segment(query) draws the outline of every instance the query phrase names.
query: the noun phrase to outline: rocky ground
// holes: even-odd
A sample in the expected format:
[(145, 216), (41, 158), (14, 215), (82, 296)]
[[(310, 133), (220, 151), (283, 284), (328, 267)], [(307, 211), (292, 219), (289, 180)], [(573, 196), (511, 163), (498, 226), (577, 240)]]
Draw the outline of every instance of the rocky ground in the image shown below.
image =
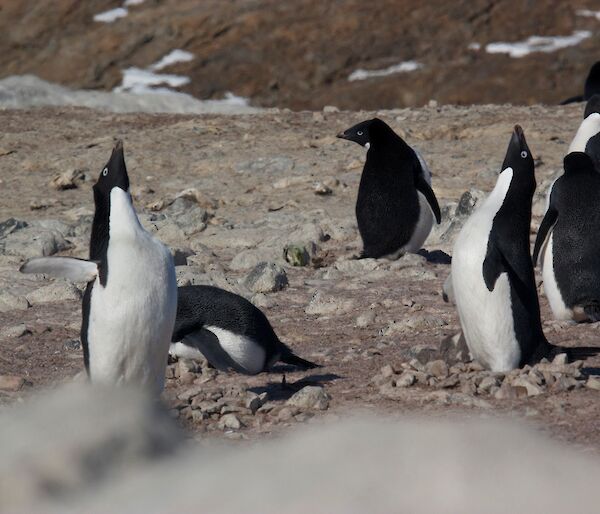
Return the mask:
[[(556, 437), (599, 450), (600, 438), (595, 419), (600, 415), (598, 358), (567, 365), (560, 359), (506, 375), (483, 372), (476, 364), (460, 363), (455, 346), (440, 342), (460, 329), (454, 308), (442, 300), (441, 289), (449, 271), (448, 259), (456, 233), (479, 199), (493, 187), (514, 123), (521, 123), (537, 163), (538, 190), (534, 204), (533, 236), (543, 213), (545, 188), (560, 171), (563, 156), (581, 118), (581, 107), (540, 107), (483, 106), (463, 108), (430, 106), (422, 109), (377, 112), (423, 154), (433, 173), (433, 186), (443, 210), (443, 220), (427, 241), (423, 255), (408, 255), (397, 261), (354, 259), (360, 248), (354, 216), (354, 204), (365, 150), (335, 138), (337, 132), (376, 113), (326, 111), (293, 113), (285, 110), (238, 116), (199, 116), (102, 113), (86, 109), (62, 108), (0, 111), (0, 187), (3, 192), (0, 209), (0, 399), (7, 404), (78, 375), (83, 367), (79, 338), (81, 286), (17, 273), (19, 265), (29, 256), (57, 254), (86, 256), (93, 206), (91, 186), (109, 156), (115, 138), (123, 138), (135, 203), (145, 226), (173, 248), (179, 284), (215, 284), (245, 295), (264, 310), (280, 337), (300, 355), (324, 365), (316, 371), (302, 372), (282, 367), (253, 377), (219, 373), (200, 362), (180, 361), (169, 364), (165, 400), (173, 416), (197, 433), (244, 440), (281, 432), (290, 426), (361, 411), (373, 416), (385, 413), (473, 417), (523, 417)], [(554, 321), (542, 294), (544, 329), (550, 342), (566, 346), (597, 346), (598, 324), (574, 325)]]
[[(122, 71), (133, 66), (144, 70), (176, 48), (193, 53), (193, 60), (172, 65), (163, 72), (189, 77), (190, 81), (179, 89), (200, 99), (221, 99), (228, 91), (250, 99), (254, 106), (300, 109), (320, 109), (327, 104), (353, 110), (425, 105), (431, 98), (445, 104), (498, 103), (508, 102), (516, 104), (555, 103), (580, 93), (590, 66), (598, 59), (600, 24), (594, 14), (599, 9), (597, 0), (538, 0), (530, 3), (517, 0), (468, 0), (423, 2), (419, 0), (340, 0), (333, 2), (298, 0), (289, 3), (276, 0), (147, 0), (129, 6), (127, 15), (109, 24), (93, 21), (97, 14), (128, 4), (122, 0), (25, 0), (0, 4), (0, 76), (32, 74), (51, 82), (77, 88), (110, 90), (122, 83)], [(487, 43), (527, 41), (532, 36), (567, 37), (579, 31), (590, 31), (590, 36), (579, 44), (551, 52), (538, 52), (519, 58), (485, 52)], [(422, 64), (418, 70), (363, 80), (348, 81), (350, 75), (357, 70), (383, 70), (410, 60)]]

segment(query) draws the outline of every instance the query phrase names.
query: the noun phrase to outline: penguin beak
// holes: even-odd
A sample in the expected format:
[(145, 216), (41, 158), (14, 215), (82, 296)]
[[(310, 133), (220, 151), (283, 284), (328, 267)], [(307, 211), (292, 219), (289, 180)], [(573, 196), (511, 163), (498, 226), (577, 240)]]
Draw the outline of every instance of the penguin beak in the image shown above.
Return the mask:
[(342, 139), (348, 139), (347, 134), (346, 136), (345, 132), (342, 132), (338, 133), (336, 137)]

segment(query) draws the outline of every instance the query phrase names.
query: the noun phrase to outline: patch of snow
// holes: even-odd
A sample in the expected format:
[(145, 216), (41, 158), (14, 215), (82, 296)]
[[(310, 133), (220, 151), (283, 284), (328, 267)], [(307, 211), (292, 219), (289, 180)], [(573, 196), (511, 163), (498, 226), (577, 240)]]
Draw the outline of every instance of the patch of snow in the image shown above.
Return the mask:
[(119, 7), (94, 15), (93, 20), (97, 22), (107, 23), (111, 23), (115, 21), (120, 18), (126, 17), (129, 11), (125, 8)]
[(149, 67), (150, 70), (157, 71), (177, 63), (186, 62), (193, 60), (195, 56), (190, 52), (178, 49), (174, 49), (166, 55), (162, 57), (159, 61)]
[(124, 70), (122, 84), (114, 89), (115, 92), (122, 92), (127, 91), (135, 93), (143, 93), (152, 92), (165, 93), (166, 88), (159, 88), (153, 87), (165, 84), (170, 87), (180, 87), (190, 83), (190, 79), (186, 76), (170, 74), (158, 74), (151, 71), (135, 67), (131, 67)]
[(422, 68), (422, 64), (412, 60), (403, 62), (384, 69), (376, 70), (372, 70), (358, 69), (351, 73), (348, 78), (348, 81), (364, 80), (370, 78), (389, 76), (393, 74), (409, 72)]
[(476, 42), (475, 42), (468, 44), (468, 49), (471, 50), (477, 51), (481, 49), (481, 44)]
[(496, 53), (505, 53), (514, 58), (520, 58), (535, 52), (540, 52), (549, 53), (564, 48), (577, 45), (592, 35), (591, 31), (575, 31), (571, 36), (556, 36), (552, 37), (540, 36), (532, 36), (524, 41), (511, 43), (507, 42), (488, 43), (485, 48), (486, 52), (493, 54)]
[(587, 9), (581, 9), (576, 11), (577, 16), (588, 17), (593, 17), (597, 19), (598, 20), (600, 20), (600, 11), (594, 11)]
[(144, 3), (145, 0), (125, 0), (124, 4), (123, 4), (125, 7), (139, 5), (143, 3)]

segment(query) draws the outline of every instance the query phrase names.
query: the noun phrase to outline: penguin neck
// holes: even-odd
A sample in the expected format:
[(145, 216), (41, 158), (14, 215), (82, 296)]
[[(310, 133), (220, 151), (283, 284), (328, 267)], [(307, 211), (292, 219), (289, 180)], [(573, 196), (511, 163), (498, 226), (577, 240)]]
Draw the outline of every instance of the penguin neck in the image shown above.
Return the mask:
[(585, 152), (586, 146), (590, 138), (600, 132), (600, 113), (592, 113), (582, 122), (568, 150), (568, 153), (577, 152)]
[(110, 204), (109, 227), (109, 231), (110, 237), (129, 237), (134, 235), (143, 230), (132, 203), (129, 193), (118, 187), (114, 187), (110, 193)]

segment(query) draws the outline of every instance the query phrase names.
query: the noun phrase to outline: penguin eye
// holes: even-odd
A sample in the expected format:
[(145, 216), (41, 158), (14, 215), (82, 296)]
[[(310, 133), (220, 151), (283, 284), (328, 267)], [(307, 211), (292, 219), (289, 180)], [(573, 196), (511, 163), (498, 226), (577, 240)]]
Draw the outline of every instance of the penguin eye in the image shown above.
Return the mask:
[(364, 135), (363, 134), (363, 131), (357, 131), (357, 135), (360, 136)]
[(105, 176), (109, 175), (108, 174), (108, 169), (106, 166), (102, 171), (102, 175)]
[(523, 150), (520, 155), (521, 155), (522, 158), (526, 158), (528, 155), (527, 151), (525, 151)]

